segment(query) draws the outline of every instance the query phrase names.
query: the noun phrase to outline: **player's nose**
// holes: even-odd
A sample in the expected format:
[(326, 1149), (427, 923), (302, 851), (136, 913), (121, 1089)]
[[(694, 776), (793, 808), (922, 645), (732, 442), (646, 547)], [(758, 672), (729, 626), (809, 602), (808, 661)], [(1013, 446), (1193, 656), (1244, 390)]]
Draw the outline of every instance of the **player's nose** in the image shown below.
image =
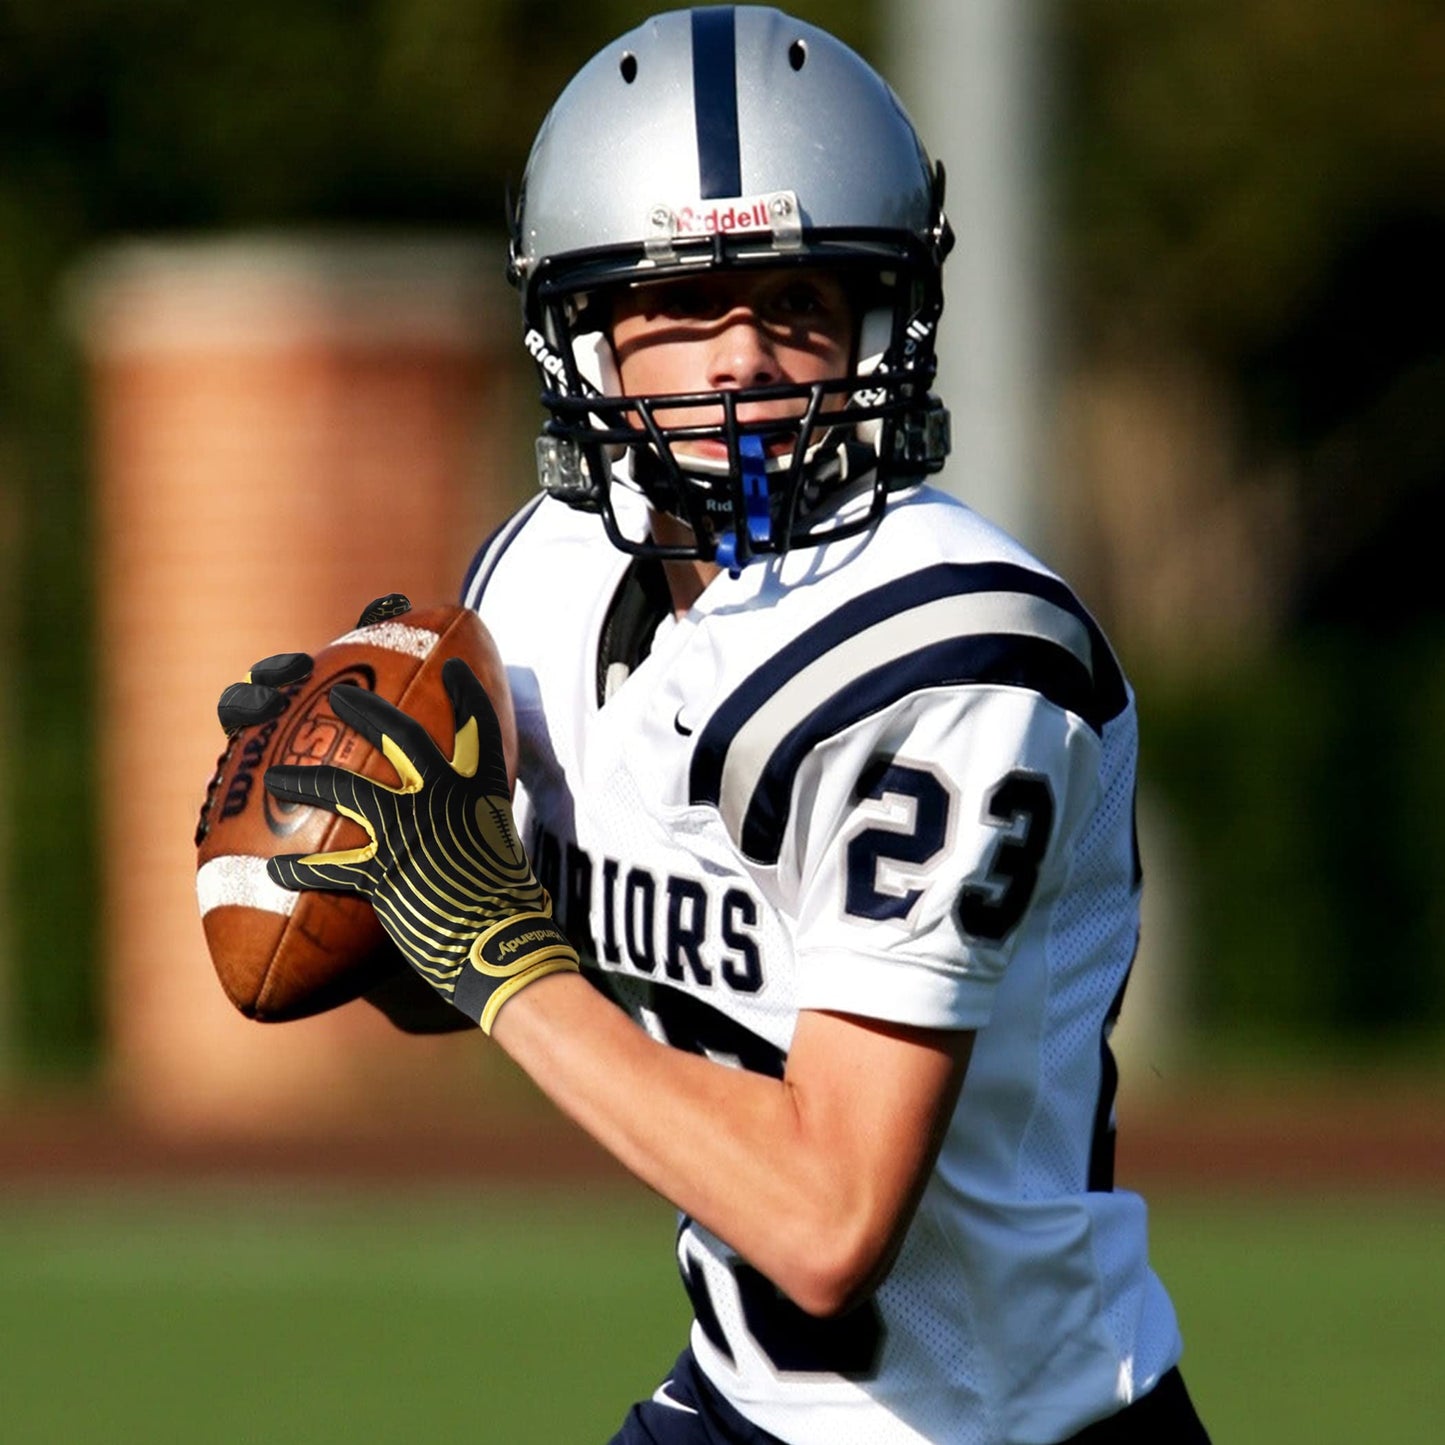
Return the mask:
[(757, 314), (750, 307), (738, 306), (729, 312), (715, 329), (711, 339), (708, 363), (710, 388), (719, 390), (771, 384), (781, 379), (781, 370), (774, 346)]

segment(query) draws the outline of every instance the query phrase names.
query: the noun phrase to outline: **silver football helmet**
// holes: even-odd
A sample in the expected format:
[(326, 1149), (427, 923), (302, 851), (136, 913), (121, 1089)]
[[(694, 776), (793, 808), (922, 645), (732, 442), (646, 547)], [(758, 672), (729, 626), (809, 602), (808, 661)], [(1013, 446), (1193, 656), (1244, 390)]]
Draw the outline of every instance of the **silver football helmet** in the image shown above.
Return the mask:
[[(574, 506), (600, 513), (613, 542), (629, 552), (714, 559), (736, 569), (751, 558), (850, 535), (875, 524), (891, 492), (941, 468), (948, 449), (947, 412), (929, 390), (936, 368), (934, 337), (942, 305), (941, 268), (953, 237), (943, 213), (943, 168), (932, 166), (900, 102), (877, 73), (835, 37), (769, 8), (717, 6), (658, 15), (609, 45), (582, 68), (556, 102), (536, 138), (513, 213), (509, 275), (522, 293), (526, 345), (538, 367), (549, 417), (537, 446), (543, 489)], [(680, 396), (622, 397), (608, 333), (608, 289), (728, 267), (840, 267), (859, 312), (852, 370), (843, 379)], [(688, 523), (694, 544), (665, 547), (619, 519), (618, 488)], [(740, 422), (740, 406), (789, 398), (795, 421)], [(715, 407), (716, 426), (669, 426), (669, 409)], [(722, 442), (729, 461), (711, 465), (688, 441)]]

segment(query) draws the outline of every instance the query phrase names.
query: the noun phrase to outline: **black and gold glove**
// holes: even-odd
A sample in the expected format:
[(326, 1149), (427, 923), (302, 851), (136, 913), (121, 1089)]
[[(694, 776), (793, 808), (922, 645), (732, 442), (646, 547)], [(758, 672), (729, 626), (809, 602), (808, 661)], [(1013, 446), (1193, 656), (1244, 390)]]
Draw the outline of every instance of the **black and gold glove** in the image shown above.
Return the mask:
[(228, 736), (244, 728), (261, 724), (281, 715), (286, 709), (288, 699), (284, 689), (308, 680), (313, 670), (313, 659), (306, 653), (286, 653), (268, 657), (253, 665), (242, 681), (228, 685), (217, 703), (217, 715)]
[(329, 694), (336, 716), (367, 739), (394, 766), (401, 785), (394, 787), (330, 766), (272, 766), (265, 775), (266, 788), (283, 801), (328, 808), (359, 823), (371, 840), (365, 847), (336, 853), (279, 856), (268, 862), (268, 873), (279, 886), (362, 893), (369, 897), (384, 928), (419, 976), (489, 1033), (500, 1007), (524, 986), (554, 972), (578, 969), (578, 956), (551, 917), (551, 900), (535, 877), (514, 828), (499, 728), (493, 708), (474, 672), (460, 659), (449, 659), (441, 671), (457, 727), (453, 755), (448, 761), (420, 723), (366, 689), (339, 683)]

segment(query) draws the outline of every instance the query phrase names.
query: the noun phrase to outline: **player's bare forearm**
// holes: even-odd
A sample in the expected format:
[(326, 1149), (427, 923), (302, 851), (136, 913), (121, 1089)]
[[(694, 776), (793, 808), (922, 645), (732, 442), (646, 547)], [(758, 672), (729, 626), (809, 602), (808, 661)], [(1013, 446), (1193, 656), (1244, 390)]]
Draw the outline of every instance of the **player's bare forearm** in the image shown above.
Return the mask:
[(659, 1044), (576, 975), (558, 976), (530, 986), (500, 1013), (492, 1036), (561, 1108), (643, 1181), (738, 1251), (808, 1312), (825, 1315), (845, 1308), (875, 1285), (890, 1263), (914, 1210), (960, 1088), (972, 1035), (895, 1027), (819, 1013), (802, 1013), (782, 1081), (726, 1066)]

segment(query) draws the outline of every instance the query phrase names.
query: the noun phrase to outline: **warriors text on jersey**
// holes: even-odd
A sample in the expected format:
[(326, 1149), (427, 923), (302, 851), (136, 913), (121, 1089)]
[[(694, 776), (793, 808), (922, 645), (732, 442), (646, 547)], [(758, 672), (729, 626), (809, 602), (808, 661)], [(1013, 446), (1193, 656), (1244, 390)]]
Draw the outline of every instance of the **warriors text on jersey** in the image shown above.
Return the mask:
[(597, 518), (542, 499), (522, 510), (481, 552), (467, 588), (507, 660), (523, 751), (516, 814), (537, 871), (593, 979), (657, 1038), (732, 1066), (781, 1075), (799, 1009), (821, 1009), (926, 1027), (978, 1031), (961, 1098), (898, 1261), (870, 1302), (837, 1320), (808, 1317), (720, 1240), (684, 1218), (677, 1243), (680, 1269), (694, 1306), (693, 1347), (701, 1366), (743, 1415), (798, 1445), (1058, 1441), (1150, 1389), (1181, 1351), (1172, 1306), (1147, 1262), (1144, 1203), (1112, 1186), (1112, 1064), (1106, 1043), (1137, 941), (1139, 881), (1133, 826), (1136, 728), (1132, 697), (1102, 634), (1066, 586), (964, 505), (926, 487), (895, 498), (875, 532), (719, 575), (685, 617), (672, 619), (658, 563), (638, 563), (609, 546)]

